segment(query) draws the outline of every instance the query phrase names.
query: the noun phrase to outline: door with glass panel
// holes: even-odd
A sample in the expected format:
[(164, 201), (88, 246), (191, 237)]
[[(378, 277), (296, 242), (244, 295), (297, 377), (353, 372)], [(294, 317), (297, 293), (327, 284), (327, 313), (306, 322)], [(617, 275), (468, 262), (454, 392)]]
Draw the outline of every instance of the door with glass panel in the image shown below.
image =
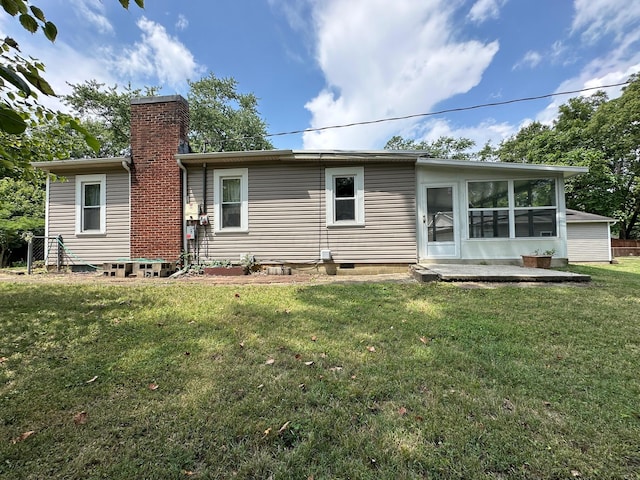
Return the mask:
[(458, 224), (456, 216), (456, 198), (454, 185), (426, 186), (426, 202), (425, 215), (423, 215), (423, 228), (426, 234), (426, 254), (427, 258), (434, 258), (459, 257), (458, 243), (459, 239), (458, 230)]

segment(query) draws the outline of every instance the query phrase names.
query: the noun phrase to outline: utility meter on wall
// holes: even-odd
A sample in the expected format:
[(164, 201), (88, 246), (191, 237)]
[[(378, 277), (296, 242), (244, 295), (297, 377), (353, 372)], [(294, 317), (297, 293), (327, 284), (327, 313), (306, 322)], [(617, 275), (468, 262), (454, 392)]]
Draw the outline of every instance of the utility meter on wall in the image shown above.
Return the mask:
[(202, 215), (200, 215), (199, 220), (200, 225), (207, 226), (209, 223), (208, 215), (204, 214)]

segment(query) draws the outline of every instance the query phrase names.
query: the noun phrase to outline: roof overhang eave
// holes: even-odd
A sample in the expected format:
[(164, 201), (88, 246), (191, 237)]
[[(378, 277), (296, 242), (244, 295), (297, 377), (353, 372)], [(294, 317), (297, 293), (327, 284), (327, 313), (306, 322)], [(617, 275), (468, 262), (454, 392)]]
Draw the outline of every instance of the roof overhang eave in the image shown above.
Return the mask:
[(417, 165), (478, 169), (501, 171), (526, 172), (561, 174), (564, 178), (568, 178), (588, 172), (588, 167), (565, 166), (561, 165), (533, 164), (498, 162), (487, 162), (441, 159), (437, 159), (421, 157), (417, 161)]
[(111, 157), (109, 158), (97, 158), (75, 159), (57, 160), (42, 162), (32, 162), (31, 165), (36, 168), (52, 173), (60, 173), (109, 168), (116, 168), (120, 167), (126, 169), (131, 165), (131, 157)]

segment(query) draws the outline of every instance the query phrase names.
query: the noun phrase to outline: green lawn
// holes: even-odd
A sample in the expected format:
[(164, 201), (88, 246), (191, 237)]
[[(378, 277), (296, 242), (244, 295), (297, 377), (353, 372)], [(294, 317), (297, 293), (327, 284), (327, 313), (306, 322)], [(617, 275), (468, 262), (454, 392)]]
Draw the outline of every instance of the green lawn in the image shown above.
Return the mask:
[(270, 286), (217, 286), (159, 281), (121, 285), (30, 283), (0, 283), (0, 479), (153, 479), (157, 478), (358, 479), (448, 478), (640, 479), (640, 259), (623, 259), (619, 265), (575, 266), (570, 270), (593, 275), (592, 284), (530, 287), (462, 288), (454, 284), (403, 284), (389, 283)]

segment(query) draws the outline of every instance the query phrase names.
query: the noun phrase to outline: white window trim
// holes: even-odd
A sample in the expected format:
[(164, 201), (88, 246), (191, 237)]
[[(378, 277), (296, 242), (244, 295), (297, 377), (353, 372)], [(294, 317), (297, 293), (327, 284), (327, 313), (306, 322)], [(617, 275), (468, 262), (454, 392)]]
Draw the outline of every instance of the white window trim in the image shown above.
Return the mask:
[[(106, 174), (94, 174), (92, 175), (77, 175), (75, 178), (76, 182), (75, 189), (75, 209), (76, 213), (75, 218), (75, 235), (102, 235), (106, 234)], [(83, 200), (83, 190), (82, 186), (87, 183), (100, 183), (100, 230), (82, 230)]]
[[(326, 221), (327, 227), (354, 226), (365, 226), (364, 196), (364, 167), (347, 167), (325, 168), (325, 190), (326, 212)], [(353, 176), (355, 188), (355, 220), (342, 221), (336, 221), (334, 211), (335, 202), (334, 189), (334, 183), (333, 178), (343, 176)]]
[[(214, 169), (214, 231), (218, 233), (235, 232), (248, 232), (248, 168), (238, 168), (236, 169)], [(222, 228), (222, 179), (229, 178), (236, 178), (241, 177), (241, 227)]]

